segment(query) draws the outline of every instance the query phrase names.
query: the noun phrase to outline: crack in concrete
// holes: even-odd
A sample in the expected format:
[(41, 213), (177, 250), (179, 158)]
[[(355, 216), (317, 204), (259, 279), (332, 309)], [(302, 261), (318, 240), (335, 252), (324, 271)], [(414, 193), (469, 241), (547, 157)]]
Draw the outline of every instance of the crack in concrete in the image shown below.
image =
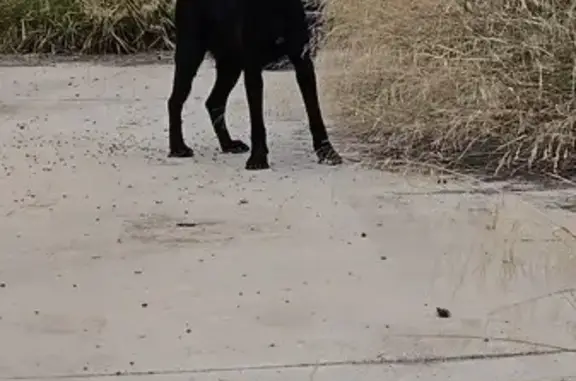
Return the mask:
[(82, 379), (99, 378), (130, 377), (206, 374), (254, 371), (301, 369), (315, 369), (333, 367), (360, 366), (405, 365), (428, 365), (436, 363), (454, 363), (468, 361), (480, 361), (527, 357), (545, 356), (570, 353), (576, 354), (576, 349), (567, 349), (521, 351), (509, 353), (487, 354), (475, 354), (452, 356), (433, 356), (411, 357), (384, 358), (357, 360), (351, 360), (329, 361), (302, 363), (284, 364), (254, 365), (231, 367), (222, 367), (170, 370), (162, 370), (92, 373), (73, 374), (26, 376), (17, 376), (1, 378), (3, 380), (19, 380), (23, 381), (46, 380)]
[(477, 340), (508, 343), (525, 345), (534, 347), (545, 348), (549, 350), (558, 350), (563, 351), (566, 353), (576, 353), (576, 348), (573, 349), (551, 344), (537, 342), (529, 340), (521, 339), (474, 335), (462, 334), (403, 334), (389, 335), (395, 337), (413, 338), (442, 339), (471, 340)]
[[(576, 288), (567, 288), (563, 289), (537, 296), (527, 299), (519, 301), (514, 303), (510, 303), (497, 308), (488, 313), (489, 316), (498, 313), (514, 308), (522, 306), (522, 305), (534, 303), (544, 299), (550, 298), (556, 296), (561, 296), (570, 295), (574, 297), (574, 295), (576, 292)], [(570, 301), (568, 301), (571, 305)]]

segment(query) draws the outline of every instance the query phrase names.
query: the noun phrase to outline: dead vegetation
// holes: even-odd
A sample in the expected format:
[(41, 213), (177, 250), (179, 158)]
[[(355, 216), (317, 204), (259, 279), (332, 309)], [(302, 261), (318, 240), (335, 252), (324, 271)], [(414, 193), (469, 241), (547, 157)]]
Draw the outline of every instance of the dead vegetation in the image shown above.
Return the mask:
[(576, 86), (575, 65), (576, 0), (380, 0), (331, 0), (327, 2), (332, 29), (326, 45), (345, 52), (341, 69), (326, 79), (329, 96), (339, 112), (340, 131), (360, 143), (366, 156), (376, 158), (379, 164), (417, 163), (471, 173), (502, 177), (550, 174), (565, 176), (576, 170), (575, 156), (576, 140), (574, 98)]

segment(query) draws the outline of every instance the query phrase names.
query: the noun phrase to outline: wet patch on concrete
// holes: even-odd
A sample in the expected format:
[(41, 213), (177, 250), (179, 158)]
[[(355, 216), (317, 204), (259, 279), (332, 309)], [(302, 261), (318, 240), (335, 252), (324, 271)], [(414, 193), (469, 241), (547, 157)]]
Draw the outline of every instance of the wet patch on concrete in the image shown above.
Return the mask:
[[(125, 233), (132, 239), (149, 244), (177, 245), (186, 244), (196, 244), (219, 241), (224, 242), (232, 240), (234, 237), (226, 232), (224, 221), (209, 220), (183, 221), (167, 215), (159, 214), (151, 214), (135, 220), (130, 220), (126, 222)], [(183, 224), (187, 226), (180, 226)]]

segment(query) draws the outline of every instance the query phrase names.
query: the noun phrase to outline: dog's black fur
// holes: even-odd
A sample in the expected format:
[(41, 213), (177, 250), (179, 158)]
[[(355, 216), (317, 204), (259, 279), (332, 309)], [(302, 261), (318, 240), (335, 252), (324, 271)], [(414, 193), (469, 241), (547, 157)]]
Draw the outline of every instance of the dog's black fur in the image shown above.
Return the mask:
[(254, 170), (269, 168), (266, 132), (263, 117), (263, 86), (262, 71), (265, 66), (287, 55), (293, 66), (308, 116), (313, 145), (320, 162), (331, 164), (340, 164), (342, 160), (329, 141), (319, 104), (315, 71), (308, 49), (310, 37), (302, 0), (177, 0), (175, 12), (176, 37), (175, 68), (172, 92), (168, 101), (169, 121), (169, 144), (171, 157), (193, 157), (193, 150), (186, 145), (183, 138), (181, 117), (183, 106), (190, 93), (193, 79), (206, 54), (210, 54), (214, 58), (217, 72), (214, 86), (206, 102), (206, 106), (222, 151), (229, 153), (243, 153), (251, 149), (243, 141), (231, 139), (225, 120), (225, 110), (229, 95), (243, 71), (250, 118), (252, 150), (245, 169)]

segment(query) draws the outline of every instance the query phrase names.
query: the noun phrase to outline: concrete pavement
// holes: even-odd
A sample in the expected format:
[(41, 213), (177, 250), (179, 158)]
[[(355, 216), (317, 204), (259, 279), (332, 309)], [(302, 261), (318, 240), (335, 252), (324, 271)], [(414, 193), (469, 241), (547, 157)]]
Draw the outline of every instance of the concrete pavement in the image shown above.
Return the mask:
[[(166, 101), (172, 78), (171, 65), (120, 66), (70, 63), (37, 67), (0, 67), (0, 380), (142, 378), (157, 380), (486, 380), (568, 380), (576, 376), (576, 237), (576, 219), (569, 211), (549, 207), (552, 199), (574, 200), (575, 191), (502, 193), (493, 187), (458, 183), (438, 184), (434, 179), (410, 178), (360, 168), (353, 164), (332, 168), (316, 165), (293, 73), (267, 73), (265, 103), (273, 170), (255, 173), (243, 170), (246, 156), (220, 155), (203, 103), (214, 78), (209, 64), (201, 70), (184, 114), (187, 140), (198, 155), (188, 160), (166, 158)], [(233, 92), (227, 117), (233, 135), (249, 141), (248, 117), (242, 83)], [(450, 318), (438, 318), (436, 307), (450, 310)]]

